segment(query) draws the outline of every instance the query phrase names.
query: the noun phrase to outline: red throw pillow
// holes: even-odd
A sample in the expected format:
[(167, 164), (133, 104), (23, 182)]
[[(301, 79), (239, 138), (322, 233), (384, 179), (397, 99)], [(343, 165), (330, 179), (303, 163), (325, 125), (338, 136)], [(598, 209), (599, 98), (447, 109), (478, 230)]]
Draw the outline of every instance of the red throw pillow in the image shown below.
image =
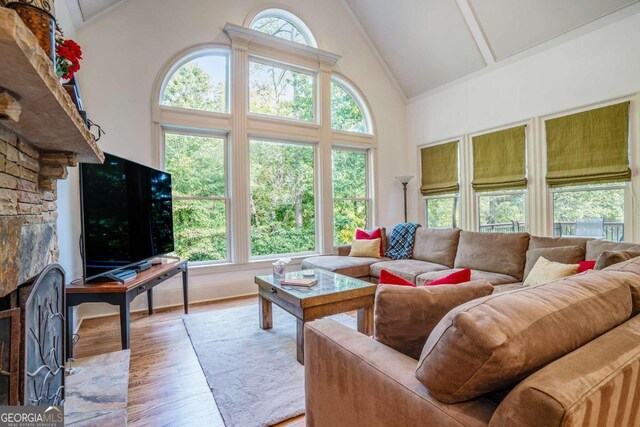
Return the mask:
[(582, 261), (578, 262), (579, 266), (578, 273), (581, 273), (585, 271), (592, 270), (594, 269), (596, 262), (596, 260), (584, 260), (586, 261)]
[(452, 273), (442, 278), (438, 279), (426, 284), (426, 286), (430, 286), (447, 284), (451, 285), (468, 282), (471, 280), (471, 269), (464, 269), (459, 271)]
[(377, 238), (381, 238), (380, 247), (380, 256), (384, 258), (384, 253), (383, 249), (381, 229), (377, 227), (373, 232), (369, 233), (361, 229), (357, 229), (355, 233), (355, 240), (372, 240)]
[(393, 274), (383, 269), (380, 274), (379, 284), (407, 286), (416, 287), (415, 284), (403, 278)]

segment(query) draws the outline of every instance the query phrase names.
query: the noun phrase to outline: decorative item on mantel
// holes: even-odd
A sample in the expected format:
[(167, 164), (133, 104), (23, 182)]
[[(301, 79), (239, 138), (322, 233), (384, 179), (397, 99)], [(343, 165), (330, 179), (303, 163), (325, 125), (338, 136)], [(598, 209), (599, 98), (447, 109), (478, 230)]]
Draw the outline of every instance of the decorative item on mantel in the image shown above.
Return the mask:
[(403, 185), (404, 201), (404, 221), (407, 222), (407, 186), (409, 182), (413, 179), (413, 176), (397, 176), (396, 179)]
[(54, 65), (56, 62), (55, 35), (56, 24), (56, 20), (52, 12), (53, 0), (6, 0), (5, 6), (16, 11), (21, 19), (36, 37), (40, 46), (50, 58)]

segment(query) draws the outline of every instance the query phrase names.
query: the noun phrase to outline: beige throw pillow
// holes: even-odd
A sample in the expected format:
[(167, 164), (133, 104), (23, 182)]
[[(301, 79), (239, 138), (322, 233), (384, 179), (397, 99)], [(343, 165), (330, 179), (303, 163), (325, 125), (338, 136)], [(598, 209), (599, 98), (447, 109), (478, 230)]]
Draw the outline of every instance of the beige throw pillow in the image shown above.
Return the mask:
[(569, 276), (576, 274), (579, 268), (579, 264), (564, 264), (550, 261), (543, 257), (540, 256), (524, 282), (523, 286), (532, 286), (546, 283)]
[(355, 239), (352, 241), (351, 250), (349, 256), (354, 257), (380, 258), (380, 244), (381, 238), (368, 240), (362, 239)]

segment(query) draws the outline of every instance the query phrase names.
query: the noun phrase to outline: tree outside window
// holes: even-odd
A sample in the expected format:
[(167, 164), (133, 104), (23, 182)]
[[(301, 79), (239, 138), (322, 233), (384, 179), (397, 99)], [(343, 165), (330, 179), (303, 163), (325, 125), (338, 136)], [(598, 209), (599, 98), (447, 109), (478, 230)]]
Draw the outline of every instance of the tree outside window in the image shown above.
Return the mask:
[(306, 145), (250, 140), (251, 237), (251, 255), (258, 256), (303, 253), (316, 251), (316, 232), (314, 174), (314, 147)]
[(356, 228), (366, 229), (370, 205), (367, 174), (367, 151), (352, 151), (344, 149), (334, 149), (332, 153), (333, 192), (334, 208), (334, 242), (337, 245), (349, 243), (353, 240)]

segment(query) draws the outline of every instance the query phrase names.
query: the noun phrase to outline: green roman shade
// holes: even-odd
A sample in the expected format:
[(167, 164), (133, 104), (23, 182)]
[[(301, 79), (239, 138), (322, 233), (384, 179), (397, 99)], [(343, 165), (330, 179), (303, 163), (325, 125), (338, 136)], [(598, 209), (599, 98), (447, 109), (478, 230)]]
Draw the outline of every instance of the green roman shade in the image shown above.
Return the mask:
[(475, 191), (488, 191), (522, 189), (527, 188), (526, 167), (526, 125), (516, 127), (472, 137), (473, 153), (473, 177), (472, 186)]
[(459, 189), (458, 174), (458, 140), (433, 146), (427, 147), (421, 149), (421, 164), (422, 176), (421, 191), (424, 196), (429, 196), (452, 193), (456, 193)]
[(629, 115), (629, 101), (609, 106), (553, 119), (546, 120), (547, 158), (547, 169), (546, 182), (551, 187), (630, 181), (631, 177), (628, 149)]

